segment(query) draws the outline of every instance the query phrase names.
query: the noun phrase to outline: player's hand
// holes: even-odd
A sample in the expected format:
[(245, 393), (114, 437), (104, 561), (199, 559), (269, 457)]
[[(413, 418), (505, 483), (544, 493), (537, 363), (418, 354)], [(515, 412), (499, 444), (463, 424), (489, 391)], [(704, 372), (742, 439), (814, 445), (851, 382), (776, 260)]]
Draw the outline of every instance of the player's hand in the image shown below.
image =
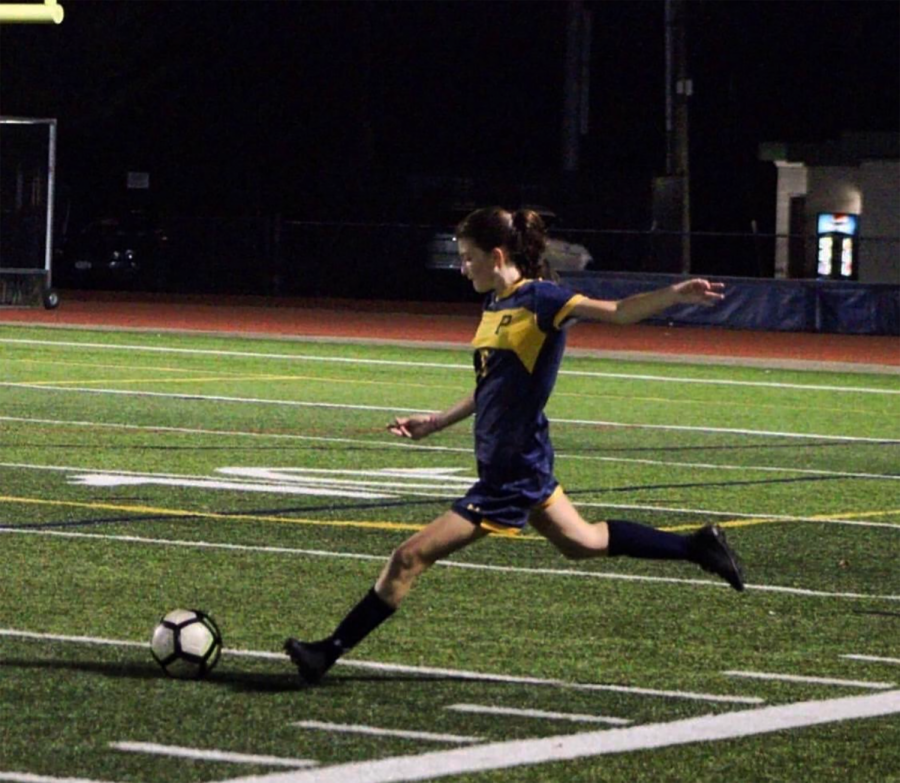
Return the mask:
[(407, 417), (397, 417), (387, 428), (391, 433), (398, 436), (417, 440), (426, 437), (439, 429), (436, 417), (433, 415), (428, 416), (422, 415)]
[(716, 304), (724, 298), (724, 283), (711, 283), (704, 279), (693, 279), (673, 285), (678, 304), (698, 304), (704, 306), (711, 306)]

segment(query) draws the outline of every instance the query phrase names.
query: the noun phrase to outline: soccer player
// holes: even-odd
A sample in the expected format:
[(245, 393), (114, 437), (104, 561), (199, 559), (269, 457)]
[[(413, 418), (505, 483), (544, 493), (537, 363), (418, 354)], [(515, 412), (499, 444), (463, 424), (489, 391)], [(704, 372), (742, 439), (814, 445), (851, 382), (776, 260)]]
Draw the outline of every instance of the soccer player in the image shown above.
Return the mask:
[(437, 561), (492, 533), (517, 533), (527, 523), (570, 559), (624, 555), (640, 558), (688, 560), (723, 578), (737, 591), (745, 589), (740, 567), (720, 528), (710, 524), (685, 537), (628, 521), (608, 520), (592, 524), (583, 519), (553, 475), (553, 455), (544, 408), (555, 382), (565, 345), (566, 326), (576, 318), (629, 325), (679, 304), (713, 305), (723, 298), (723, 284), (693, 279), (617, 301), (590, 299), (553, 282), (544, 262), (546, 234), (542, 218), (534, 211), (522, 210), (512, 213), (496, 206), (471, 212), (456, 229), (462, 271), (477, 292), (487, 295), (480, 324), (473, 340), (476, 381), (474, 392), (439, 414), (398, 417), (387, 427), (394, 435), (419, 440), (475, 414), (474, 426), (478, 481), (449, 509), (399, 546), (392, 554), (374, 586), (346, 616), (329, 637), (312, 643), (287, 638), (285, 648), (306, 684), (317, 682), (342, 654), (351, 649), (395, 612), (418, 576)]

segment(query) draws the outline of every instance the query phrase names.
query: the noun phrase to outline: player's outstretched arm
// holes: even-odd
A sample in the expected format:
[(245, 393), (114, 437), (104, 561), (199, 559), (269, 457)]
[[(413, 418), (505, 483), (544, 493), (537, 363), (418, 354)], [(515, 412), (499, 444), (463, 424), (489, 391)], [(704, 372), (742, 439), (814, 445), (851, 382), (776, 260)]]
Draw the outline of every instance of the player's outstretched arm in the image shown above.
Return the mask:
[(400, 437), (410, 438), (416, 440), (426, 437), (472, 415), (475, 410), (474, 392), (443, 412), (429, 415), (418, 415), (407, 417), (398, 417), (386, 428), (392, 433)]
[(693, 304), (705, 306), (713, 306), (723, 299), (724, 283), (712, 283), (704, 279), (691, 279), (667, 287), (617, 300), (585, 299), (574, 306), (570, 314), (578, 319), (593, 320), (618, 324), (632, 324), (661, 313), (674, 305)]

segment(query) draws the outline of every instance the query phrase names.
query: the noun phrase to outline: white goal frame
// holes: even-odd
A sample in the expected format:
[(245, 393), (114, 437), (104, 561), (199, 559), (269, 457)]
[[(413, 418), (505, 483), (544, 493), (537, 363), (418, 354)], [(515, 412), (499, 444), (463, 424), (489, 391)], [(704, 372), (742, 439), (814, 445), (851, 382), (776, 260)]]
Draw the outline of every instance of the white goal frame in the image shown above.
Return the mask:
[(52, 278), (53, 230), (55, 187), (57, 120), (48, 118), (32, 118), (0, 116), (0, 125), (46, 125), (48, 132), (47, 189), (47, 201), (44, 256), (44, 268), (35, 267), (21, 268), (3, 266), (2, 256), (0, 256), (0, 275), (42, 275), (44, 279), (44, 285), (47, 290), (51, 287)]

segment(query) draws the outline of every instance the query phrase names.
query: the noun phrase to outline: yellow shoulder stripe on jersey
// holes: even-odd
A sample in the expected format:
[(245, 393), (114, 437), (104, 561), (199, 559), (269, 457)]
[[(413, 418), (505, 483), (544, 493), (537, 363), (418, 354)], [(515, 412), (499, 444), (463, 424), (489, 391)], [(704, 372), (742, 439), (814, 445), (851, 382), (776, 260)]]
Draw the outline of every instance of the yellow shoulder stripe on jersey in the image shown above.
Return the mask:
[(538, 327), (535, 313), (525, 308), (514, 308), (504, 310), (484, 312), (478, 329), (472, 341), (473, 348), (482, 348), (512, 350), (518, 357), (530, 374), (533, 370), (546, 336)]
[(579, 294), (575, 294), (569, 300), (560, 310), (555, 317), (553, 324), (555, 328), (559, 329), (561, 324), (569, 315), (572, 309), (587, 298), (583, 295)]

